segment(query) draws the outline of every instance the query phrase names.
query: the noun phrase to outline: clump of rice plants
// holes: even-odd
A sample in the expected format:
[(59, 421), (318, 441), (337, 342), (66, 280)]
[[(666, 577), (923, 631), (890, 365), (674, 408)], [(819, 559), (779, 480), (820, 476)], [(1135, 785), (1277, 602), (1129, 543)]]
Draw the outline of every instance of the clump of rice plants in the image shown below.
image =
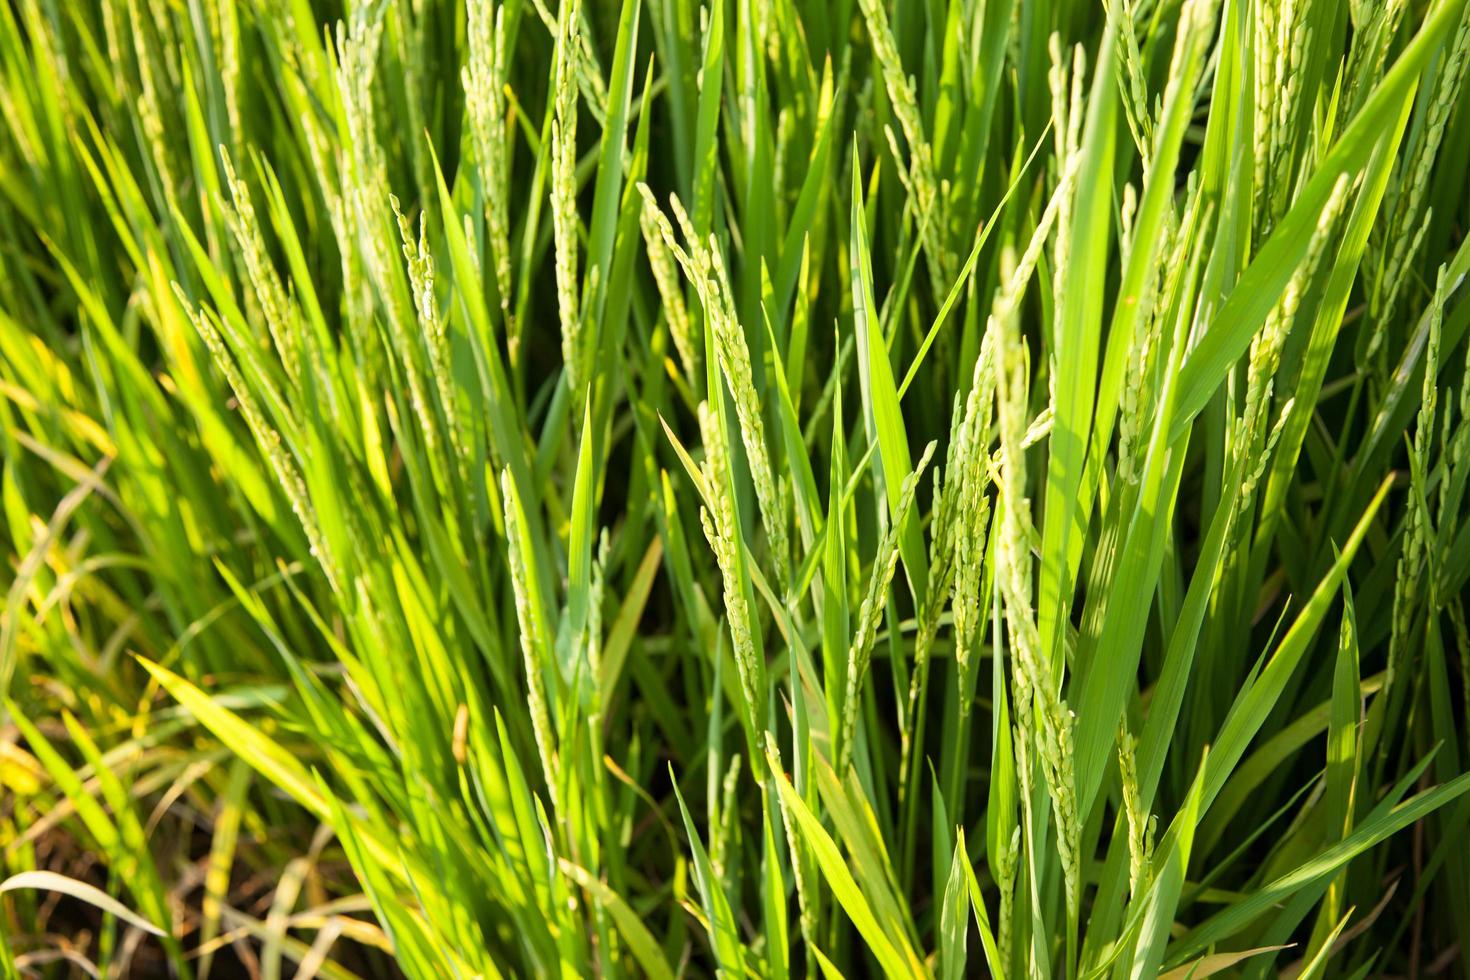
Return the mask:
[(1470, 519), (1470, 195), (1470, 7), (1465, 0), (101, 0), (0, 3), (0, 813), (0, 975), (8, 977), (1116, 977), (1467, 975), (1470, 922)]

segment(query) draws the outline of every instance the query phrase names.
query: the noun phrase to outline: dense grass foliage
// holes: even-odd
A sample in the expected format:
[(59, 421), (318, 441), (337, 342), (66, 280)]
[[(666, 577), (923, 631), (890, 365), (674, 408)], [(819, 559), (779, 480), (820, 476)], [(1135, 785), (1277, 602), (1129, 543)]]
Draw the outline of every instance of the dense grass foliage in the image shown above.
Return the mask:
[(1470, 974), (1470, 640), (1464, 599), (1470, 574), (1470, 245), (1470, 14), (1464, 0), (562, 0), (11, 0), (0, 4), (0, 585), (0, 976), (758, 976), (1265, 977)]

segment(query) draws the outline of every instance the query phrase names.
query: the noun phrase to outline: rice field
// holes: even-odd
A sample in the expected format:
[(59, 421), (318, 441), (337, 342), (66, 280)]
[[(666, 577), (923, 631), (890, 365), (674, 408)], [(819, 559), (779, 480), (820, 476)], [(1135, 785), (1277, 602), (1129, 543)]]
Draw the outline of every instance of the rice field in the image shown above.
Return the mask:
[(0, 978), (1003, 977), (1042, 979), (1470, 977), (1470, 300), (1470, 7), (1462, 0), (4, 0), (0, 29)]

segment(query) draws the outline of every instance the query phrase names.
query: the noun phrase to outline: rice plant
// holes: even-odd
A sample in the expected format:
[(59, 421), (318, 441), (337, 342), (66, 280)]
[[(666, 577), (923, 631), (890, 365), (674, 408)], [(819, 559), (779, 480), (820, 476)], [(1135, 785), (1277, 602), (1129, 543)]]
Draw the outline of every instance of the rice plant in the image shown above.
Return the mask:
[(1470, 589), (1470, 194), (1470, 3), (1442, 0), (10, 0), (0, 4), (0, 778), (0, 977), (979, 976), (1045, 978), (1470, 976)]

